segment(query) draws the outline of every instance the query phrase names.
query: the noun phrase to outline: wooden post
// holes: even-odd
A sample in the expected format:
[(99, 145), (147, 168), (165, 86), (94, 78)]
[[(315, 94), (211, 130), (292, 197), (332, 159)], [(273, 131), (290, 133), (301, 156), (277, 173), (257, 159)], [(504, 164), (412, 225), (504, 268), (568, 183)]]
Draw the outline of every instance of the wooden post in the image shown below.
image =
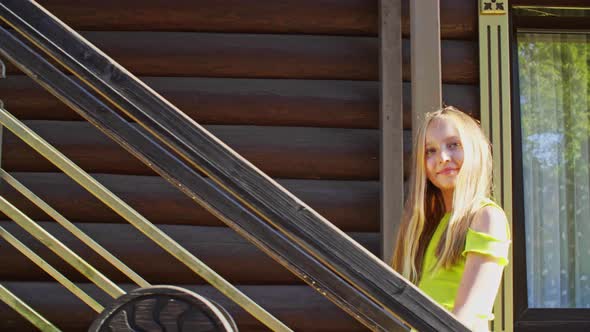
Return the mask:
[(388, 264), (392, 264), (393, 250), (397, 228), (402, 215), (404, 186), (403, 157), (403, 114), (402, 91), (402, 61), (401, 0), (380, 0), (380, 7), (380, 127), (381, 133), (380, 158), (380, 178), (381, 190), (380, 194), (381, 208), (381, 249), (382, 259)]
[(411, 41), (412, 118), (413, 137), (415, 137), (416, 129), (423, 119), (425, 113), (434, 111), (440, 108), (442, 103), (441, 54), (440, 27), (440, 8), (438, 0), (422, 0), (418, 1), (410, 1)]
[[(511, 225), (512, 225), (512, 184), (511, 135), (510, 72), (509, 24), (508, 11), (509, 5), (508, 0), (496, 1), (489, 1), (480, 0), (479, 7), (479, 43), (481, 123), (493, 146), (493, 175), (494, 197), (504, 209)], [(509, 264), (504, 270), (504, 276), (494, 307), (495, 318), (492, 330), (498, 332), (502, 331), (507, 332), (513, 331), (512, 291), (513, 287), (513, 264)], [(508, 256), (512, 262), (512, 247)]]

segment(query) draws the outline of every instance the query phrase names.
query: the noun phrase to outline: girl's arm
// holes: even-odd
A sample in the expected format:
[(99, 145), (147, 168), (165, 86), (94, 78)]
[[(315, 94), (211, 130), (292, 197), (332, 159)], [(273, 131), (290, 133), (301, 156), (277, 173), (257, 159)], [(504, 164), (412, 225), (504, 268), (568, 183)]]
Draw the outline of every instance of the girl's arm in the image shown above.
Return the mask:
[[(491, 312), (500, 283), (502, 277), (503, 265), (499, 263), (497, 258), (485, 254), (481, 254), (473, 252), (466, 252), (466, 258), (465, 269), (457, 293), (453, 312), (461, 322), (475, 330), (487, 330), (488, 323), (486, 318), (475, 318), (479, 315)], [(495, 207), (488, 206), (482, 208), (477, 214), (471, 225), (471, 229), (477, 232), (487, 234), (499, 240), (508, 241), (507, 220), (503, 211)]]

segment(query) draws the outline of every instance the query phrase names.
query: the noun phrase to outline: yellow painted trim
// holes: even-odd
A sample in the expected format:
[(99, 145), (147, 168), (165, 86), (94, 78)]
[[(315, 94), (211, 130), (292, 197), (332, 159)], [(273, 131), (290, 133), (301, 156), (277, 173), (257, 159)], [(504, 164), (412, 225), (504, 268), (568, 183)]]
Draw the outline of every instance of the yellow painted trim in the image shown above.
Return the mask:
[[(482, 13), (480, 0), (479, 30), (480, 68), (480, 104), (481, 123), (493, 146), (493, 166), (494, 198), (503, 206), (512, 227), (512, 172), (511, 165), (512, 151), (511, 147), (510, 68), (510, 36), (508, 16), (508, 11), (502, 15), (486, 15)], [(511, 245), (509, 254), (510, 264), (504, 269), (504, 276), (498, 296), (494, 306), (495, 319), (492, 330), (496, 332), (510, 332), (514, 331), (513, 294), (513, 258)], [(510, 8), (507, 0), (503, 2), (506, 9)]]

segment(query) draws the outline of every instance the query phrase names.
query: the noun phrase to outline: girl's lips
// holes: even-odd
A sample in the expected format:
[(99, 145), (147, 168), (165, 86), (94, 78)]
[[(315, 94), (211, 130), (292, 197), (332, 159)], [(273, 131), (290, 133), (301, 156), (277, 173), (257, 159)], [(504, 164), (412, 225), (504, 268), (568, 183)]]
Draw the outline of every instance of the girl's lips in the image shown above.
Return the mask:
[(446, 168), (437, 173), (440, 174), (447, 175), (453, 173), (454, 173), (458, 171), (458, 169), (454, 168)]

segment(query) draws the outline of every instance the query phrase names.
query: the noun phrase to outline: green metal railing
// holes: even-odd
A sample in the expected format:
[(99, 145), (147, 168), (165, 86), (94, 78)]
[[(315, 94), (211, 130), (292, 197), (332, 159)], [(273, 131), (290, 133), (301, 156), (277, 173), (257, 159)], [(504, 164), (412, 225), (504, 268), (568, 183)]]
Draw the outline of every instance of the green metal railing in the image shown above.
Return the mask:
[[(80, 240), (123, 273), (138, 285), (142, 287), (147, 287), (151, 285), (135, 272), (81, 230), (57, 211), (27, 188), (21, 183), (7, 172), (0, 168), (0, 178), (10, 185), (29, 200)], [(8, 112), (1, 108), (2, 116), (9, 118)]]
[[(286, 326), (266, 311), (171, 238), (160, 230), (140, 214), (61, 153), (46, 141), (4, 109), (0, 109), (0, 123), (14, 134), (21, 139), (87, 190), (149, 238), (187, 266), (193, 271), (270, 328), (276, 331), (291, 331)], [(114, 298), (122, 296), (125, 292), (97, 271), (86, 262), (7, 201), (0, 196), (0, 210), (13, 220), (102, 289)], [(86, 240), (90, 238), (38, 198), (31, 200), (53, 217), (68, 230)], [(137, 282), (139, 286), (145, 287), (150, 285), (116, 258), (113, 265), (119, 267)], [(0, 169), (0, 176), (29, 197), (35, 198), (32, 193), (4, 171)], [(111, 254), (90, 239), (89, 243), (100, 254), (105, 258), (115, 258)], [(98, 305), (78, 289), (69, 289), (94, 308)]]

